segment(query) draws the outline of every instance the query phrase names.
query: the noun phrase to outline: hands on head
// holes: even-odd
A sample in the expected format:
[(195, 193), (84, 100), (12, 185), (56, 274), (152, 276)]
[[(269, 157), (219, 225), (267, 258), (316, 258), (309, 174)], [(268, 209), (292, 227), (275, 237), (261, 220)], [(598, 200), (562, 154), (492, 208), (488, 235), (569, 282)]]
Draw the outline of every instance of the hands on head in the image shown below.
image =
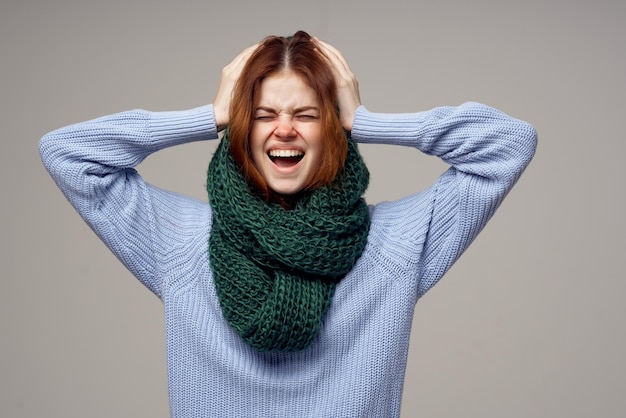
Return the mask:
[(230, 103), (234, 87), (246, 63), (254, 51), (258, 48), (259, 44), (256, 44), (247, 48), (243, 51), (230, 63), (222, 69), (221, 78), (215, 98), (213, 102), (214, 112), (216, 122), (219, 132), (227, 126), (229, 122)]
[[(341, 52), (329, 44), (316, 38), (311, 38), (311, 42), (315, 44), (316, 48), (327, 61), (334, 75), (337, 88), (337, 103), (339, 110), (339, 116), (342, 127), (348, 131), (351, 131), (354, 118), (357, 109), (361, 103), (357, 80)], [(220, 83), (213, 104), (215, 117), (218, 130), (223, 130), (229, 123), (230, 119), (229, 112), (234, 87), (250, 57), (256, 51), (260, 44), (255, 44), (242, 51), (233, 61), (223, 68)]]
[(352, 131), (352, 125), (357, 108), (361, 105), (358, 82), (341, 52), (329, 44), (314, 37), (312, 41), (316, 43), (319, 49), (327, 59), (334, 74), (337, 87), (337, 102), (340, 113), (339, 115), (342, 126), (348, 131)]

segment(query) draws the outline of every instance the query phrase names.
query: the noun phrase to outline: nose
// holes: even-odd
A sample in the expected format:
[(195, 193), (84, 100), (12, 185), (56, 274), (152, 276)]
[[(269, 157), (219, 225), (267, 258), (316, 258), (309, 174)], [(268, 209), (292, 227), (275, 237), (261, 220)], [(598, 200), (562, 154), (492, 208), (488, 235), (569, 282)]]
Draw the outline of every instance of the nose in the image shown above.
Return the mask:
[(283, 138), (287, 138), (291, 137), (295, 135), (295, 130), (294, 130), (292, 118), (288, 115), (283, 115), (278, 118), (277, 124), (276, 128), (274, 132), (276, 136)]

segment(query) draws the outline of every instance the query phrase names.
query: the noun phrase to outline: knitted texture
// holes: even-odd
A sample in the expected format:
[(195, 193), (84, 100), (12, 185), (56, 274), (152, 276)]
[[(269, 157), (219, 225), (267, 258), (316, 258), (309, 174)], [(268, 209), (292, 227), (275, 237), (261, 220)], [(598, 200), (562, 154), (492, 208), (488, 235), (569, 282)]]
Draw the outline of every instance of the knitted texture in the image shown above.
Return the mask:
[[(446, 107), (410, 114), (374, 114), (361, 106), (357, 111), (350, 137), (360, 144), (385, 144), (381, 151), (401, 145), (408, 154), (421, 152), (441, 158), (449, 167), (431, 186), (403, 198), (370, 206), (371, 223), (366, 249), (349, 273), (337, 284), (331, 305), (316, 339), (306, 351), (262, 353), (250, 348), (223, 319), (207, 251), (214, 211), (209, 203), (150, 185), (133, 168), (149, 155), (172, 146), (219, 138), (211, 105), (175, 112), (130, 111), (80, 123), (47, 134), (40, 142), (41, 158), (56, 183), (83, 218), (136, 278), (159, 297), (163, 305), (170, 410), (172, 418), (236, 417), (309, 418), (330, 417), (399, 417), (409, 342), (419, 345), (420, 336), (410, 338), (416, 303), (454, 263), (486, 223), (530, 161), (536, 148), (536, 133), (531, 126), (484, 105), (469, 103), (456, 107)], [(393, 188), (417, 180), (403, 167), (389, 167), (384, 187)], [(81, 296), (70, 290), (58, 294), (59, 302)], [(485, 285), (478, 282), (472, 291), (478, 298)], [(450, 360), (444, 354), (435, 360), (444, 363)], [(420, 396), (410, 387), (407, 396)], [(421, 321), (438, 320), (421, 316)]]
[(297, 351), (308, 347), (316, 336), (333, 297), (336, 283), (348, 273), (365, 248), (369, 226), (369, 213), (362, 196), (368, 185), (369, 173), (355, 145), (350, 139), (346, 164), (332, 185), (305, 192), (298, 198), (293, 209), (286, 209), (275, 203), (267, 203), (251, 191), (229, 150), (228, 132), (226, 132), (209, 166), (207, 189), (214, 214), (209, 246), (210, 260), (221, 308), (225, 319), (250, 346), (259, 351)]

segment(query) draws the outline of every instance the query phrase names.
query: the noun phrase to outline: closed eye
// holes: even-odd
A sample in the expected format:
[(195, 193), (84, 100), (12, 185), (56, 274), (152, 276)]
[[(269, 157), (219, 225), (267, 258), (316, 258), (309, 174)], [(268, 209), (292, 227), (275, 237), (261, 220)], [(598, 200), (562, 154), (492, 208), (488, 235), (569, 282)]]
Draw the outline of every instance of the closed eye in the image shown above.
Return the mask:
[(296, 119), (301, 120), (315, 120), (319, 118), (318, 115), (310, 114), (299, 114), (295, 116)]
[(259, 121), (270, 121), (274, 119), (275, 117), (276, 116), (266, 115), (259, 115), (254, 117), (254, 120)]

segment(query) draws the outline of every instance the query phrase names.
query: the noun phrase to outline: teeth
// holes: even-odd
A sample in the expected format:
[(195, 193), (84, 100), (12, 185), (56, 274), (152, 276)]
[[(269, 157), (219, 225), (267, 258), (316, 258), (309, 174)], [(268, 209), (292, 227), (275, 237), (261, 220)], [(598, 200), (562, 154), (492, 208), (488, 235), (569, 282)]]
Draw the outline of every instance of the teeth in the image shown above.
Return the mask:
[(269, 155), (269, 156), (274, 157), (296, 157), (304, 155), (305, 154), (301, 151), (297, 150), (286, 150), (282, 149), (284, 150), (270, 150)]

